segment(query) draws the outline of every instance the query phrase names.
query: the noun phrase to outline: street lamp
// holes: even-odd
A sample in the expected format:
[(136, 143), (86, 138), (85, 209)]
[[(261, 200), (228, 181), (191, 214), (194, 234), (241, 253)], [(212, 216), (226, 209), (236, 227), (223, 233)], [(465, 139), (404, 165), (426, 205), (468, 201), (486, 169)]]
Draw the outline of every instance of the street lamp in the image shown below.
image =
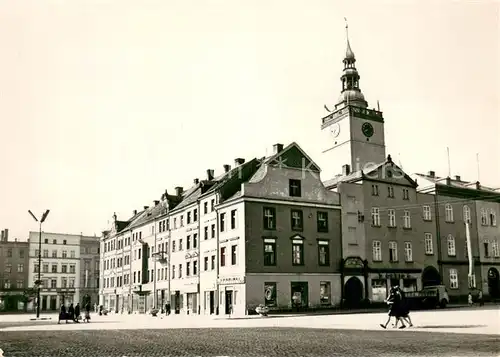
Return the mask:
[(46, 219), (50, 211), (51, 210), (46, 210), (39, 221), (36, 217), (31, 211), (32, 210), (28, 210), (29, 214), (32, 216), (35, 221), (39, 223), (39, 229), (38, 260), (38, 276), (37, 283), (38, 287), (37, 292), (37, 305), (36, 318), (38, 319), (40, 315), (40, 304), (41, 296), (40, 298), (41, 282), (41, 251), (42, 229), (42, 224)]

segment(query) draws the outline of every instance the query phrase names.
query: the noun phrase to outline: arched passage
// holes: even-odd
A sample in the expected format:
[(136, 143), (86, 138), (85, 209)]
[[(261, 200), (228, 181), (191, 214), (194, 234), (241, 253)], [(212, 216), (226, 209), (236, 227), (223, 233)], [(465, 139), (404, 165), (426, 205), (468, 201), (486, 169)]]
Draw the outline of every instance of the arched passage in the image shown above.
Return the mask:
[(500, 275), (497, 269), (492, 267), (488, 271), (487, 277), (488, 285), (488, 292), (491, 298), (497, 299), (500, 298)]
[(435, 267), (431, 266), (427, 266), (423, 271), (421, 276), (422, 280), (422, 286), (424, 287), (429, 286), (440, 285), (441, 283), (441, 277), (438, 271)]
[(344, 297), (347, 305), (352, 307), (360, 305), (363, 298), (363, 285), (358, 277), (351, 277), (346, 281), (344, 288)]

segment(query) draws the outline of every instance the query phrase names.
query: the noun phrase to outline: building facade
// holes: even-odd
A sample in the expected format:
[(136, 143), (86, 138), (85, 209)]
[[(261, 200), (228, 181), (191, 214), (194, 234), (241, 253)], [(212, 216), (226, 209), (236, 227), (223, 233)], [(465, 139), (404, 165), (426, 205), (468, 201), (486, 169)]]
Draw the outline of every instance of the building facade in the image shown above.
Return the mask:
[(80, 282), (79, 293), (83, 307), (87, 301), (92, 305), (98, 303), (99, 297), (100, 255), (100, 241), (98, 237), (81, 236), (80, 241)]
[(27, 293), (28, 281), (28, 260), (29, 254), (28, 243), (15, 240), (9, 240), (9, 231), (6, 229), (1, 231), (0, 242), (0, 311), (22, 311), (27, 309), (27, 302), (31, 296)]
[[(29, 272), (28, 283), (30, 288), (37, 289), (38, 277), (39, 269), (41, 269), (41, 298), (40, 303), (41, 311), (57, 311), (63, 303), (67, 306), (72, 303), (74, 304), (78, 303), (83, 304), (82, 297), (88, 293), (82, 294), (82, 291), (89, 291), (89, 281), (87, 281), (87, 288), (83, 285), (84, 281), (82, 277), (88, 276), (93, 273), (90, 272), (85, 275), (81, 270), (81, 258), (82, 242), (99, 241), (98, 237), (86, 236), (71, 234), (41, 232), (41, 252), (39, 250), (40, 232), (30, 232), (28, 241), (29, 245)], [(88, 252), (83, 248), (85, 261), (89, 261), (89, 256), (94, 255), (90, 260), (98, 260), (99, 255), (98, 252), (92, 253), (92, 248)], [(83, 247), (87, 247), (93, 244), (83, 243)], [(39, 254), (41, 253), (41, 268), (39, 265)], [(32, 301), (31, 307), (36, 302)]]
[(500, 280), (498, 271), (500, 267), (500, 230), (498, 226), (496, 217), (500, 209), (500, 193), (493, 189), (483, 186), (478, 182), (470, 182), (462, 180), (460, 176), (450, 177), (438, 177), (433, 170), (425, 174), (414, 174), (415, 178), (422, 182), (420, 190), (433, 195), (436, 213), (436, 224), (438, 236), (439, 252), (439, 271), (442, 281), (446, 285), (451, 299), (457, 301), (466, 299), (469, 291), (476, 295), (480, 289), (485, 296), (494, 299), (500, 299)]
[[(237, 158), (233, 169), (226, 164), (222, 174), (215, 178), (213, 170), (207, 170), (206, 180), (195, 179), (192, 187), (185, 191), (177, 186), (175, 196), (164, 194), (161, 199), (123, 223), (114, 218), (113, 228), (102, 236), (102, 275), (101, 304), (114, 311), (121, 311), (120, 296), (130, 296), (129, 312), (143, 312), (169, 304), (175, 313), (198, 314), (245, 314), (260, 304), (265, 304), (273, 308), (300, 306), (330, 306), (340, 300), (339, 284), (340, 280), (339, 266), (341, 257), (341, 225), (340, 202), (338, 194), (326, 190), (319, 177), (319, 168), (296, 143), (285, 147), (276, 143), (273, 156), (247, 161)], [(124, 258), (125, 248), (129, 244), (131, 259)], [(113, 263), (123, 257), (125, 263)]]

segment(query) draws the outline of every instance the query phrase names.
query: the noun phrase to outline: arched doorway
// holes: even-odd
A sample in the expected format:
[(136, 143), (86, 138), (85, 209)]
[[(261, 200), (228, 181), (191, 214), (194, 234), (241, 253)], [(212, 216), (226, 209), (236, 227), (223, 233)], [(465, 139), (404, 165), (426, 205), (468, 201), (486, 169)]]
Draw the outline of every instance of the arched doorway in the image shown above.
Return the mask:
[(421, 276), (422, 280), (422, 286), (424, 287), (428, 286), (441, 285), (441, 277), (438, 271), (435, 267), (431, 266), (427, 266), (423, 271)]
[(361, 281), (360, 281), (358, 277), (351, 277), (346, 281), (344, 288), (344, 295), (345, 301), (347, 306), (352, 307), (358, 306), (361, 304), (363, 297), (363, 285)]
[(497, 269), (492, 267), (488, 271), (487, 277), (488, 285), (488, 292), (491, 298), (497, 299), (500, 298), (500, 275)]

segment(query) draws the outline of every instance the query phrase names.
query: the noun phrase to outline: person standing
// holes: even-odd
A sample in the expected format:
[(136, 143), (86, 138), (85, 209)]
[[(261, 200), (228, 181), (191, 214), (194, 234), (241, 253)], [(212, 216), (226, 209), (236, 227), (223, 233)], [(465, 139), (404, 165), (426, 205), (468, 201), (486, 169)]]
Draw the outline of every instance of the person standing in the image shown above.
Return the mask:
[(468, 304), (470, 308), (473, 304), (473, 300), (471, 292), (469, 292), (468, 297)]
[(479, 306), (483, 306), (484, 305), (483, 294), (482, 290), (479, 290), (478, 298)]
[(85, 322), (89, 323), (90, 321), (90, 312), (91, 308), (90, 303), (88, 303), (85, 305), (85, 309), (84, 322)]
[(80, 306), (78, 302), (75, 308), (75, 319), (74, 321), (78, 323), (79, 323), (80, 315)]
[(73, 304), (74, 303), (71, 303), (68, 309), (68, 311), (67, 320), (71, 320), (74, 321), (75, 319), (75, 310)]
[(66, 320), (66, 324), (67, 322), (67, 316), (66, 309), (64, 303), (63, 303), (60, 308), (59, 319), (58, 318), (58, 323), (59, 325), (61, 320)]

